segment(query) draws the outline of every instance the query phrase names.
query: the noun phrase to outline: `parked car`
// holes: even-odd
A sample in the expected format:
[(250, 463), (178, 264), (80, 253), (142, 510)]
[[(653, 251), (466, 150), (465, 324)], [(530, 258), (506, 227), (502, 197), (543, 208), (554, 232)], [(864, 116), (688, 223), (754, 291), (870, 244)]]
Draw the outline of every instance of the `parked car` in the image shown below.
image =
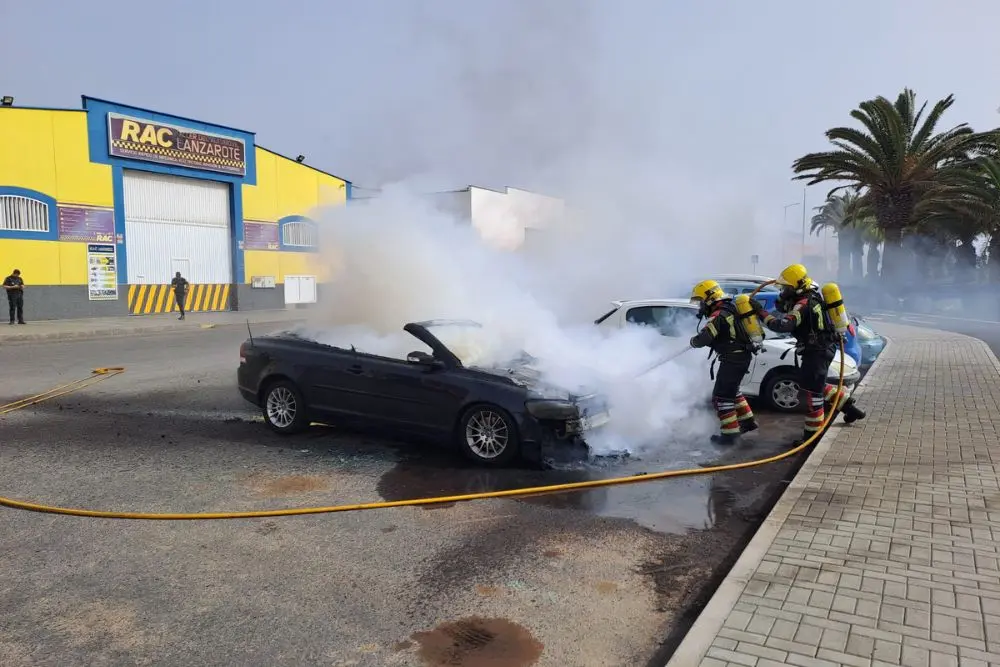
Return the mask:
[[(743, 293), (750, 294), (762, 284), (771, 279), (760, 276), (727, 277), (725, 273), (722, 277), (716, 279), (723, 291), (734, 296)], [(862, 347), (858, 339), (856, 327), (852, 320), (845, 337), (844, 343), (845, 353), (854, 360), (857, 365), (862, 365), (863, 361)], [(762, 287), (755, 297), (769, 312), (775, 309), (777, 298), (780, 293), (780, 288), (773, 284), (769, 284)], [(741, 274), (728, 274), (738, 276)]]
[(248, 338), (241, 346), (237, 382), (242, 397), (262, 410), (265, 421), (276, 432), (288, 434), (304, 431), (313, 421), (387, 427), (394, 431), (428, 436), (451, 443), (472, 460), (487, 466), (500, 466), (519, 459), (540, 463), (543, 444), (581, 443), (586, 434), (610, 421), (606, 400), (595, 394), (579, 395), (543, 383), (532, 369), (528, 354), (501, 366), (481, 367), (466, 363), (468, 358), (444, 345), (440, 337), (444, 331), (475, 339), (476, 322), (448, 320), (408, 323), (403, 328), (427, 349), (410, 352), (403, 360), (320, 343), (292, 332)]
[(760, 301), (767, 311), (775, 310), (777, 299), (780, 293), (780, 288), (772, 284), (767, 285), (760, 287), (761, 283), (747, 280), (738, 280), (716, 279), (724, 293), (734, 296), (741, 294), (750, 294), (759, 289), (754, 298)]
[(886, 339), (875, 331), (873, 327), (862, 317), (858, 316), (852, 316), (852, 324), (856, 331), (856, 336), (860, 349), (861, 358), (860, 365), (863, 369), (871, 366), (884, 349), (886, 344)]
[[(742, 386), (745, 397), (761, 399), (767, 407), (782, 412), (795, 412), (800, 409), (801, 399), (795, 364), (794, 339), (767, 331), (761, 352), (756, 355)], [(700, 320), (697, 307), (684, 299), (648, 299), (642, 300), (612, 302), (613, 308), (594, 322), (598, 326), (607, 329), (619, 329), (631, 325), (655, 326), (665, 337), (687, 340), (698, 332)], [(849, 391), (860, 379), (860, 371), (851, 357), (842, 358), (839, 351), (830, 367), (827, 381), (837, 385), (843, 363), (844, 385)]]

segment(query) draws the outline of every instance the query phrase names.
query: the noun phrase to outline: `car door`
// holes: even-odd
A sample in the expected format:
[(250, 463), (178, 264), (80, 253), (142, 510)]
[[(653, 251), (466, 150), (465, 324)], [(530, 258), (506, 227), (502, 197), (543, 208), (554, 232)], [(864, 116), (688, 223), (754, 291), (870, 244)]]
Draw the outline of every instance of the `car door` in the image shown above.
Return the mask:
[(371, 403), (367, 398), (371, 390), (371, 378), (372, 374), (370, 356), (349, 350), (334, 349), (322, 351), (310, 357), (309, 362), (303, 373), (306, 385), (307, 401), (313, 409), (324, 413), (363, 417), (370, 417)]
[(371, 374), (365, 378), (370, 382), (369, 399), (373, 410), (380, 418), (406, 429), (428, 432), (450, 432), (454, 426), (458, 411), (464, 400), (465, 393), (461, 388), (455, 373), (460, 371), (394, 359), (379, 358), (370, 363)]

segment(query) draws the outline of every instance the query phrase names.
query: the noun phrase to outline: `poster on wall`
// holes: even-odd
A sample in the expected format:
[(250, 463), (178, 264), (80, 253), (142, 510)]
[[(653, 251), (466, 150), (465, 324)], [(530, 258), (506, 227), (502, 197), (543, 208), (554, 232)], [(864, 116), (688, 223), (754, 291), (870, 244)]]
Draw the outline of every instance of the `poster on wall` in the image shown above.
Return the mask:
[(113, 209), (108, 208), (77, 206), (58, 206), (58, 234), (61, 241), (97, 243), (114, 243), (116, 238)]
[(251, 221), (244, 221), (244, 248), (250, 250), (277, 250), (280, 248), (279, 239), (279, 225), (276, 223), (270, 223)]
[(115, 244), (88, 244), (87, 248), (88, 280), (89, 301), (117, 300), (118, 296), (117, 265), (116, 248)]

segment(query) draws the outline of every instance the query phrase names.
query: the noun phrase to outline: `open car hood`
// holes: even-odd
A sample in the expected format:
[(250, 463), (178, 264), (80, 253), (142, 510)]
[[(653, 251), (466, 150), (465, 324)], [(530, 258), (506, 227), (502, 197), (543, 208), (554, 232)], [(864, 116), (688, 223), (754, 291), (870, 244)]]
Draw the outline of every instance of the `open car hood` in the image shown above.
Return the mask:
[(573, 392), (563, 387), (559, 387), (543, 380), (541, 372), (532, 364), (533, 358), (523, 352), (521, 357), (504, 364), (492, 366), (470, 366), (474, 370), (506, 378), (514, 384), (524, 388), (541, 398), (569, 400), (574, 401), (584, 398), (592, 397), (594, 393), (582, 392)]

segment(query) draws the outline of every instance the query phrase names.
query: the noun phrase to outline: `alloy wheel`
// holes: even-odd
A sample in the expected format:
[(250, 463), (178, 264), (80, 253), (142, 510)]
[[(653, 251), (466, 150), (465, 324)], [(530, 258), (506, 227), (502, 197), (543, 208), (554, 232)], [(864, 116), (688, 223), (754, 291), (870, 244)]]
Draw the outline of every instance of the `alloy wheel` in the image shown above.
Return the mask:
[(269, 392), (266, 405), (267, 414), (269, 419), (276, 427), (284, 429), (292, 425), (295, 419), (297, 412), (297, 402), (294, 393), (285, 386), (275, 388)]
[(488, 460), (493, 459), (501, 455), (508, 446), (510, 439), (510, 433), (506, 422), (500, 414), (491, 410), (479, 410), (469, 420), (466, 427), (466, 442), (470, 450), (478, 457)]

